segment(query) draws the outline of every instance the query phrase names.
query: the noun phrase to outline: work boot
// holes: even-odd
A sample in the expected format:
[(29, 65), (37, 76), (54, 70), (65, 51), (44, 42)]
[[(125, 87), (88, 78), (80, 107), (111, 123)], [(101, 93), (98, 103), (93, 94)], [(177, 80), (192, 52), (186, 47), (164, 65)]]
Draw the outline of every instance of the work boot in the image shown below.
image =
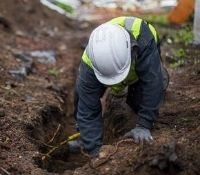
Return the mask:
[(70, 153), (80, 153), (81, 152), (81, 148), (83, 145), (83, 143), (81, 139), (79, 138), (75, 140), (73, 140), (68, 142), (69, 150)]

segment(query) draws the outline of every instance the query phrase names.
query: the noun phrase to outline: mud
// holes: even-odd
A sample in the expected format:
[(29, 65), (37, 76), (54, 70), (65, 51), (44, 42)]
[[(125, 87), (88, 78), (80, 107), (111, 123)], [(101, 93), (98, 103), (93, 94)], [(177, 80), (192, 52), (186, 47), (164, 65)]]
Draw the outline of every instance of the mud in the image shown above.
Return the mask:
[[(0, 47), (1, 51), (0, 60), (0, 138), (0, 174), (72, 174), (76, 175), (111, 174), (163, 175), (168, 174), (174, 175), (199, 174), (200, 126), (200, 52), (198, 47), (186, 46), (181, 43), (167, 44), (167, 38), (180, 29), (163, 26), (157, 26), (161, 34), (163, 60), (170, 74), (170, 84), (160, 111), (160, 116), (153, 130), (154, 141), (150, 144), (137, 145), (130, 140), (121, 140), (121, 136), (135, 125), (136, 116), (125, 103), (125, 96), (116, 97), (108, 91), (103, 103), (104, 109), (105, 143), (98, 158), (90, 161), (85, 155), (75, 155), (69, 154), (67, 145), (49, 157), (48, 161), (42, 161), (41, 158), (48, 150), (67, 138), (71, 134), (75, 133), (73, 114), (73, 92), (76, 74), (82, 51), (91, 30), (100, 23), (113, 16), (120, 15), (120, 10), (107, 12), (105, 9), (95, 12), (102, 16), (101, 20), (89, 23), (73, 21), (50, 10), (40, 4), (38, 0), (23, 1), (19, 0), (14, 4), (12, 0), (0, 1), (0, 38), (1, 42)], [(22, 80), (17, 79), (8, 72), (22, 64), (14, 55), (19, 52), (29, 52), (37, 50), (53, 50), (56, 54), (56, 65), (45, 65), (33, 60), (33, 71)], [(170, 68), (171, 61), (176, 52), (180, 47), (186, 51), (184, 64), (174, 69)]]

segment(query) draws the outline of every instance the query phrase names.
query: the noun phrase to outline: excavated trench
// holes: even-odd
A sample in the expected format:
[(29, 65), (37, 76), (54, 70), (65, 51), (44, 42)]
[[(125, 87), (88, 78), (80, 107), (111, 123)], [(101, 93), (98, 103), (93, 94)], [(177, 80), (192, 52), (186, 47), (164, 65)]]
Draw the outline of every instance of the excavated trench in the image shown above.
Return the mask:
[(50, 172), (61, 173), (65, 171), (66, 170), (73, 170), (82, 165), (87, 161), (84, 158), (79, 155), (70, 155), (69, 153), (67, 144), (66, 144), (59, 148), (48, 156), (47, 156), (45, 160), (40, 159), (42, 156), (46, 156), (49, 151), (53, 148), (57, 146), (61, 142), (65, 140), (69, 136), (68, 125), (65, 113), (62, 113), (58, 108), (52, 107), (47, 107), (49, 108), (43, 110), (41, 113), (42, 118), (42, 122), (40, 126), (36, 128), (34, 132), (33, 137), (34, 138), (41, 141), (42, 144), (38, 146), (39, 152), (43, 154), (42, 155), (38, 157), (35, 158), (35, 162), (40, 168), (45, 169)]
[[(66, 144), (55, 151), (48, 156), (47, 157), (47, 153), (53, 148), (57, 146), (69, 136), (76, 131), (72, 130), (73, 126), (74, 128), (73, 117), (68, 115), (67, 110), (67, 103), (65, 100), (65, 104), (60, 108), (57, 106), (47, 106), (43, 108), (40, 112), (40, 121), (35, 122), (34, 126), (27, 126), (28, 132), (34, 143), (37, 146), (39, 154), (38, 156), (34, 157), (35, 164), (39, 166), (39, 168), (47, 170), (49, 172), (58, 173), (62, 173), (66, 172), (72, 173), (76, 168), (81, 167), (88, 162), (88, 158), (81, 154), (69, 154), (68, 146)], [(105, 107), (104, 114), (104, 142), (107, 144), (112, 143), (132, 127), (132, 123), (131, 119), (133, 119), (131, 110), (128, 107), (125, 102), (126, 96), (116, 97), (112, 94), (108, 92), (105, 96), (103, 102)], [(45, 160), (42, 160), (42, 156), (46, 156)], [(63, 100), (68, 98), (62, 96)]]
[[(63, 141), (67, 139), (71, 134), (75, 132), (73, 128), (74, 128), (73, 117), (68, 114), (67, 107), (67, 96), (66, 94), (62, 95), (58, 94), (58, 95), (64, 102), (64, 104), (59, 104), (56, 106), (47, 105), (40, 110), (39, 115), (40, 116), (38, 121), (34, 122), (34, 124), (30, 126), (26, 126), (32, 143), (36, 145), (39, 153), (36, 157), (33, 157), (35, 164), (40, 168), (48, 171), (49, 172), (58, 173), (62, 173), (66, 171), (72, 172), (78, 167), (83, 166), (87, 162), (87, 158), (82, 155), (75, 155), (69, 154), (69, 152), (67, 144), (64, 145), (55, 150), (55, 151), (47, 156), (47, 153), (52, 149), (56, 147)], [(42, 160), (42, 156), (46, 156), (45, 160)]]

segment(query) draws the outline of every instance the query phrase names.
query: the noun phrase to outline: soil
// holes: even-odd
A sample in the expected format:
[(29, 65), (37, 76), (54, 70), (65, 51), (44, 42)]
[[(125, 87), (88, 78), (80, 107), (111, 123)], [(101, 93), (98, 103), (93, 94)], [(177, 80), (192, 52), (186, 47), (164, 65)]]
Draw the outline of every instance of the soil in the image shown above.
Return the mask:
[[(84, 155), (70, 155), (66, 144), (46, 161), (42, 161), (41, 157), (51, 148), (59, 143), (75, 132), (73, 113), (73, 91), (78, 67), (83, 48), (92, 29), (102, 22), (113, 16), (120, 15), (119, 11), (109, 11), (109, 16), (105, 9), (95, 12), (102, 16), (101, 20), (88, 22), (72, 20), (56, 13), (41, 5), (38, 0), (16, 0), (14, 5), (13, 0), (0, 1), (0, 48), (1, 52), (0, 59), (0, 153), (0, 174), (4, 175), (13, 174), (46, 174), (71, 174), (78, 175), (109, 174), (164, 175), (168, 174), (193, 175), (200, 174), (200, 109), (200, 49), (196, 46), (187, 46), (175, 43), (168, 44), (166, 38), (179, 29), (175, 28), (157, 26), (163, 39), (162, 50), (163, 58), (170, 75), (170, 83), (163, 102), (158, 120), (152, 132), (155, 140), (150, 144), (136, 144), (131, 140), (123, 140), (119, 137), (134, 126), (135, 116), (125, 103), (125, 97), (116, 98), (108, 92), (104, 103), (105, 135), (105, 143), (98, 158), (90, 160)], [(56, 54), (56, 65), (44, 64), (34, 59), (31, 65), (31, 70), (27, 76), (14, 77), (8, 72), (25, 64), (21, 60), (16, 58), (16, 54), (27, 53), (36, 50), (53, 50)], [(184, 65), (171, 69), (170, 65), (176, 50), (182, 48), (186, 51)]]

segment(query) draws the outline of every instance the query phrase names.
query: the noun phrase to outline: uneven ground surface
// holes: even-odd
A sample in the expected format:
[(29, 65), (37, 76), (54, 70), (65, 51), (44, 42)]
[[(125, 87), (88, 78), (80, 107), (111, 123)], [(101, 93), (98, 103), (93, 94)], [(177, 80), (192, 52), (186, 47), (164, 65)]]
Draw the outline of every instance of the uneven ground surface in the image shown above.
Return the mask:
[[(168, 68), (170, 75), (170, 85), (168, 89), (160, 112), (160, 116), (153, 130), (154, 142), (151, 144), (136, 145), (131, 140), (120, 140), (119, 137), (134, 126), (134, 121), (130, 123), (130, 118), (133, 114), (131, 110), (126, 106), (124, 97), (116, 99), (112, 94), (108, 94), (105, 112), (105, 144), (112, 143), (103, 147), (99, 158), (88, 162), (88, 158), (83, 155), (69, 155), (66, 146), (52, 158), (45, 162), (41, 162), (41, 156), (49, 149), (74, 132), (73, 109), (73, 90), (77, 69), (82, 51), (81, 47), (83, 46), (92, 28), (102, 21), (92, 23), (73, 21), (63, 16), (51, 11), (34, 0), (28, 1), (16, 0), (15, 4), (10, 0), (0, 2), (0, 48), (1, 52), (0, 57), (0, 150), (0, 174), (77, 174), (75, 175), (111, 174), (115, 175), (120, 174), (154, 175), (175, 174), (185, 175), (190, 174), (194, 175), (200, 173), (200, 151), (200, 56), (200, 48), (173, 43), (168, 45), (166, 39), (163, 40), (162, 50), (165, 63)], [(31, 65), (31, 70), (28, 76), (24, 77), (13, 77), (8, 71), (19, 68), (23, 64), (21, 60), (16, 58), (16, 54), (33, 51), (37, 50), (52, 50), (56, 52), (56, 65), (43, 64), (34, 59)], [(169, 66), (176, 61), (176, 50), (181, 48), (185, 49), (184, 60), (184, 64), (173, 69)], [(175, 29), (162, 27), (157, 29), (167, 38), (174, 32), (180, 29)], [(107, 14), (105, 18), (109, 18)]]

